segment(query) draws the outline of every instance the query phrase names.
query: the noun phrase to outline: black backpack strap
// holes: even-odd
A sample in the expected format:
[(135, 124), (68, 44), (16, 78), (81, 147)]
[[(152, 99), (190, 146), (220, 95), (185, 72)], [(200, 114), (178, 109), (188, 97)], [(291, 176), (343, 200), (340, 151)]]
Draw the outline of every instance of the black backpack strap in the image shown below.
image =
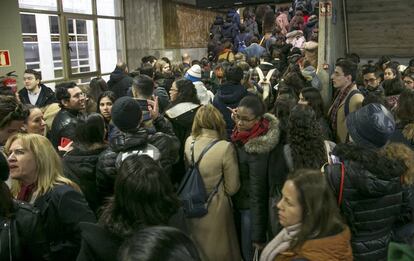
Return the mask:
[(207, 202), (206, 200), (207, 207), (208, 207), (213, 197), (218, 191), (219, 186), (223, 180), (224, 179), (224, 175), (222, 175), (219, 181), (212, 191), (211, 192), (208, 197)]
[[(215, 139), (206, 146), (201, 153), (199, 157), (195, 163), (195, 164), (193, 164), (198, 166), (199, 163), (203, 157), (208, 151), (210, 149), (217, 143), (221, 140), (219, 140)], [(191, 149), (192, 157), (192, 162), (194, 163), (194, 143), (195, 141), (193, 140)]]
[(352, 90), (347, 97), (345, 101), (344, 108), (345, 116), (346, 118), (349, 113), (349, 104), (352, 97), (356, 94), (361, 93), (359, 90)]

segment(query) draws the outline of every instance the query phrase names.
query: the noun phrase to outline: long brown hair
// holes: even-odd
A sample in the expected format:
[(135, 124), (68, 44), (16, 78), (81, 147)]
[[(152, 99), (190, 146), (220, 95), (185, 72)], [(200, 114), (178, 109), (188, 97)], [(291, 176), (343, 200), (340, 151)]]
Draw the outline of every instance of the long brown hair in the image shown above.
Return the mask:
[(325, 237), (334, 235), (342, 231), (345, 227), (340, 214), (334, 195), (325, 178), (319, 170), (305, 169), (300, 169), (289, 175), (287, 179), (293, 182), (298, 192), (298, 200), (302, 207), (302, 221), (301, 230), (293, 241), (292, 248), (301, 247), (307, 240), (312, 239)]

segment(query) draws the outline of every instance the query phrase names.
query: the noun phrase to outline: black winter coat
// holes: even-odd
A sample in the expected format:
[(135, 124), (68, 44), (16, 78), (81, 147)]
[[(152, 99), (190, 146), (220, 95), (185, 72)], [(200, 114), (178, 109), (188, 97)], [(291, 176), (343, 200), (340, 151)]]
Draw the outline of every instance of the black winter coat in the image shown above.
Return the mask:
[[(338, 144), (333, 151), (334, 155), (338, 156), (345, 167), (345, 171), (343, 187), (343, 197), (341, 205), (341, 210), (352, 233), (351, 245), (353, 250), (354, 260), (386, 260), (388, 245), (390, 241), (392, 228), (397, 218), (401, 215), (403, 198), (403, 192), (400, 177), (405, 171), (404, 163), (381, 156), (376, 151), (364, 148), (354, 144)], [(332, 187), (336, 196), (338, 197), (341, 183), (341, 173), (338, 171), (327, 175), (328, 180)]]
[(175, 105), (166, 111), (165, 115), (167, 119), (169, 119), (172, 124), (174, 132), (180, 142), (179, 156), (179, 160), (173, 167), (172, 179), (173, 183), (179, 183), (183, 177), (185, 173), (184, 154), (184, 147), (186, 139), (190, 136), (192, 128), (193, 121), (196, 113), (200, 106), (199, 104), (195, 104), (190, 102), (184, 102)]
[(97, 224), (87, 223), (81, 223), (80, 225), (82, 232), (82, 242), (80, 251), (76, 261), (90, 261), (94, 260), (98, 261), (109, 261), (118, 260), (118, 251), (124, 239), (110, 232), (101, 225)]
[(242, 85), (230, 82), (224, 82), (219, 88), (213, 99), (213, 104), (222, 114), (226, 123), (227, 136), (229, 140), (234, 127), (234, 122), (231, 117), (231, 113), (227, 106), (233, 109), (237, 108), (238, 105), (241, 99), (250, 94)]
[(75, 132), (78, 122), (84, 115), (78, 111), (70, 110), (63, 107), (57, 114), (54, 119), (52, 125), (50, 133), (50, 139), (53, 145), (56, 149), (60, 144), (62, 137), (68, 138), (73, 141), (75, 137)]
[(127, 95), (128, 89), (132, 86), (133, 78), (126, 74), (125, 72), (118, 68), (117, 68), (111, 73), (109, 81), (107, 83), (109, 90), (115, 93), (116, 97), (119, 98)]
[(76, 147), (71, 151), (65, 154), (62, 160), (63, 162), (64, 172), (65, 176), (74, 182), (78, 184), (82, 191), (88, 204), (92, 211), (96, 214), (99, 207), (101, 207), (96, 187), (96, 166), (98, 161), (99, 155), (108, 147), (104, 146), (94, 149), (90, 150), (85, 148), (80, 147)]
[[(35, 106), (41, 108), (50, 104), (58, 102), (52, 89), (48, 87), (43, 84), (40, 84), (41, 89), (39, 95), (38, 99), (36, 102)], [(24, 104), (31, 104), (29, 99), (28, 92), (26, 88), (24, 88), (19, 91), (19, 95), (20, 101)]]
[(69, 261), (75, 260), (80, 248), (81, 238), (81, 231), (79, 225), (80, 222), (96, 222), (96, 217), (90, 209), (83, 195), (76, 191), (68, 185), (63, 184), (61, 185), (56, 185), (49, 191), (35, 200), (34, 205), (40, 212), (41, 218), (49, 245), (51, 256), (51, 260), (64, 261), (68, 260)]
[(97, 169), (97, 188), (99, 199), (102, 202), (107, 197), (113, 195), (114, 184), (117, 173), (116, 167), (115, 165), (117, 157), (120, 152), (125, 152), (133, 150), (142, 149), (146, 148), (148, 143), (158, 148), (161, 154), (160, 159), (160, 163), (166, 174), (170, 175), (172, 166), (178, 160), (179, 142), (173, 131), (170, 123), (164, 118), (161, 116), (153, 122), (157, 132), (154, 134), (149, 134), (146, 129), (142, 128), (133, 133), (125, 133), (119, 132), (116, 136), (111, 138), (110, 147), (101, 154), (98, 160)]
[(225, 22), (222, 27), (222, 38), (223, 36), (222, 42), (229, 41), (230, 41), (232, 44), (235, 38), (238, 33), (238, 29), (236, 25), (232, 23), (228, 22)]
[(14, 201), (13, 206), (14, 210), (12, 219), (7, 219), (3, 217), (0, 217), (0, 260), (12, 260), (16, 261), (31, 260), (35, 261), (40, 260), (50, 260), (48, 246), (39, 215), (39, 211), (35, 209), (29, 204), (22, 202)]
[(264, 117), (270, 121), (268, 133), (252, 139), (245, 144), (235, 143), (237, 151), (241, 185), (239, 191), (232, 197), (235, 209), (250, 209), (252, 214), (252, 242), (266, 242), (266, 234), (268, 222), (268, 211), (269, 189), (268, 179), (269, 167), (269, 158), (271, 151), (275, 148), (279, 141), (279, 120), (274, 116), (270, 114), (265, 114)]

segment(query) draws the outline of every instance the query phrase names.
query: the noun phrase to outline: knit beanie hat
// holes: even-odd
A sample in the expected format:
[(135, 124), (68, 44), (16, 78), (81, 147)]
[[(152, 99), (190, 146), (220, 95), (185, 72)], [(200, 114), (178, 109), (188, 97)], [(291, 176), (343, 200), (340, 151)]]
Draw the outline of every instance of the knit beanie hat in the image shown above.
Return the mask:
[(139, 102), (128, 96), (124, 96), (116, 100), (112, 108), (111, 114), (113, 122), (117, 128), (124, 132), (134, 131), (139, 127), (141, 120), (142, 116), (142, 112), (140, 108)]
[(8, 179), (9, 175), (9, 168), (7, 160), (5, 155), (0, 151), (0, 181), (6, 181)]
[(393, 115), (382, 105), (374, 103), (371, 103), (349, 114), (346, 119), (347, 128), (351, 138), (355, 143), (372, 148), (382, 148), (388, 141), (390, 136), (394, 133), (395, 127), (395, 123)]
[(201, 69), (200, 65), (196, 65), (198, 64), (194, 65), (189, 69), (187, 71), (183, 78), (185, 78), (193, 82), (200, 81), (201, 81), (201, 77), (202, 77), (201, 73)]

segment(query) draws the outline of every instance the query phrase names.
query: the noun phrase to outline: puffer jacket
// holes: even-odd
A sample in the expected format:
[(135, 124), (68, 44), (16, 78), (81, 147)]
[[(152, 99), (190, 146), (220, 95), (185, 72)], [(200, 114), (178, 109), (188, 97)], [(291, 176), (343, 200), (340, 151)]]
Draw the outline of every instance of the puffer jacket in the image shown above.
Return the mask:
[(238, 29), (236, 25), (230, 22), (225, 22), (222, 27), (222, 38), (223, 36), (222, 42), (229, 41), (233, 43), (234, 40), (238, 32)]
[(31, 260), (50, 260), (47, 242), (39, 216), (39, 211), (34, 208), (30, 205), (24, 202), (14, 201), (13, 204), (13, 217), (9, 219), (0, 216), (0, 260), (12, 260), (16, 261)]
[(159, 159), (161, 166), (167, 175), (170, 175), (171, 171), (172, 165), (178, 161), (179, 148), (180, 144), (172, 129), (171, 124), (164, 118), (161, 116), (153, 122), (157, 132), (154, 134), (149, 134), (146, 129), (142, 128), (134, 132), (128, 133), (119, 132), (116, 136), (112, 138), (108, 149), (101, 154), (98, 160), (96, 177), (98, 197), (101, 202), (107, 197), (113, 194), (114, 185), (117, 172), (115, 163), (119, 153), (146, 148), (148, 144), (155, 146), (161, 154)]
[(276, 146), (279, 141), (279, 120), (274, 116), (267, 113), (263, 117), (270, 121), (268, 132), (261, 136), (254, 138), (243, 144), (235, 143), (236, 147), (238, 158), (241, 185), (238, 193), (233, 196), (233, 201), (235, 209), (250, 209), (252, 214), (252, 242), (266, 242), (266, 233), (268, 221), (268, 201), (269, 197), (268, 176), (268, 164), (270, 153)]
[[(344, 163), (345, 171), (343, 186), (343, 198), (340, 207), (343, 214), (351, 230), (352, 236), (351, 244), (353, 250), (354, 260), (386, 260), (388, 245), (390, 241), (392, 228), (397, 218), (401, 215), (403, 198), (403, 189), (401, 184), (400, 177), (405, 171), (405, 167), (403, 162), (387, 158), (379, 155), (378, 151), (372, 150), (353, 144), (338, 144), (332, 152)], [(338, 170), (327, 175), (328, 181), (331, 185), (336, 196), (338, 197), (341, 183), (341, 174)]]

